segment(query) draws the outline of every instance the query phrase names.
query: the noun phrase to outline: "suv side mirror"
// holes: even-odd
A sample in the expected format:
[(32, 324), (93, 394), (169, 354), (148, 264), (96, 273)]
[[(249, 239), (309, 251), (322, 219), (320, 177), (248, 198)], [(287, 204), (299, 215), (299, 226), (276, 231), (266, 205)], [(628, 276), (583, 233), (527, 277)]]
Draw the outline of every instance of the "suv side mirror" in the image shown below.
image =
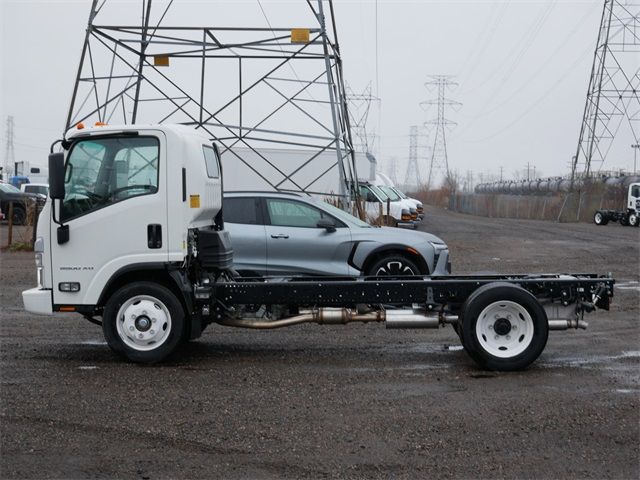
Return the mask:
[(317, 226), (318, 228), (322, 228), (326, 229), (327, 232), (332, 233), (336, 231), (336, 227), (333, 221), (332, 221), (328, 219), (322, 219), (318, 221)]
[(48, 158), (49, 182), (49, 196), (53, 199), (63, 200), (65, 196), (64, 175), (65, 174), (64, 155), (62, 152), (50, 154)]

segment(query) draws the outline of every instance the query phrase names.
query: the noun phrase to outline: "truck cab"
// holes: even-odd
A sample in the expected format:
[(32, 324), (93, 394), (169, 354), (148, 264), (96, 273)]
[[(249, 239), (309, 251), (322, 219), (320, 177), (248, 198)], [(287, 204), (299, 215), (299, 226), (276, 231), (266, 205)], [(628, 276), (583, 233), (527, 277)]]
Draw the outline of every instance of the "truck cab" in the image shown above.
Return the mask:
[[(75, 311), (90, 317), (101, 312), (110, 293), (131, 278), (158, 278), (170, 288), (179, 290), (181, 279), (175, 273), (184, 262), (189, 250), (196, 247), (193, 243), (194, 232), (204, 234), (221, 230), (222, 184), (220, 161), (217, 148), (207, 136), (194, 129), (177, 125), (138, 126), (134, 129), (125, 125), (72, 130), (62, 142), (64, 152), (51, 155), (49, 170), (54, 179), (56, 170), (64, 175), (57, 186), (51, 185), (51, 193), (39, 218), (35, 247), (39, 286), (23, 293), (25, 308), (29, 311), (44, 314), (60, 311)], [(64, 165), (51, 165), (57, 161)]]
[(371, 183), (361, 181), (359, 184), (359, 193), (361, 198), (365, 203), (365, 212), (368, 218), (372, 220), (378, 219), (382, 213), (383, 222), (389, 225), (401, 228), (406, 228), (413, 229), (417, 228), (417, 223), (418, 215), (414, 205), (409, 202), (405, 202), (398, 197), (394, 200), (389, 198), (380, 188)]

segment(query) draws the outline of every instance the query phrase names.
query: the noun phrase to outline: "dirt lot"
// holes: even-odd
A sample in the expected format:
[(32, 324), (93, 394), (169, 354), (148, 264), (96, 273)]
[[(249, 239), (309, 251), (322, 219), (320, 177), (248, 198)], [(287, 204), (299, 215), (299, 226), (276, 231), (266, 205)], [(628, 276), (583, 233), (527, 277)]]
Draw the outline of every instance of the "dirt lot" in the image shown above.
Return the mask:
[(33, 254), (1, 252), (0, 316), (1, 440), (0, 478), (226, 478), (245, 477), (346, 478), (639, 478), (640, 438), (640, 230), (616, 225), (567, 224), (478, 218), (431, 209), (424, 228), (441, 236), (451, 247), (455, 273), (488, 272), (612, 271), (619, 283), (612, 311), (589, 316), (588, 331), (552, 332), (545, 353), (528, 371), (510, 374), (480, 372), (459, 348), (456, 336), (450, 328), (433, 331), (387, 331), (377, 324), (339, 327), (300, 326), (278, 331), (250, 332), (215, 326), (169, 362), (152, 368), (120, 362), (103, 343), (101, 329), (75, 316), (37, 317), (22, 312), (19, 291), (35, 284)]

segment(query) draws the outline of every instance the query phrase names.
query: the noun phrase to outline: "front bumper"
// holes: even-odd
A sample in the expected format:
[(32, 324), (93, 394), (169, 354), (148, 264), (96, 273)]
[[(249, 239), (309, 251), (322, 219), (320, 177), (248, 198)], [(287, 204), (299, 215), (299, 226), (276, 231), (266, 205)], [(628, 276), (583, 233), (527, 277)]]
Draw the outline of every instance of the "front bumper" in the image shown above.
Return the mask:
[(52, 291), (48, 289), (33, 288), (28, 290), (23, 291), (22, 294), (24, 307), (27, 312), (44, 315), (53, 315), (52, 298)]
[(417, 229), (417, 223), (413, 221), (398, 221), (396, 226), (399, 228), (413, 229)]

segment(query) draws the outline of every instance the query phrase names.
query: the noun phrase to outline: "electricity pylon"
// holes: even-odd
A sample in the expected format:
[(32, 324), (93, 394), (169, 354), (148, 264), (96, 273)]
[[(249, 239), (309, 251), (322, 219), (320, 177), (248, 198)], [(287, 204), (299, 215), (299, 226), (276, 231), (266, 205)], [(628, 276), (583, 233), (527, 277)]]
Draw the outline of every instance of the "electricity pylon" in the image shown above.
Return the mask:
[(410, 126), (409, 143), (409, 158), (406, 172), (404, 186), (420, 186), (422, 183), (418, 163), (418, 126)]
[(640, 129), (640, 49), (640, 1), (605, 0), (599, 30), (576, 153), (571, 166), (571, 187), (572, 191), (577, 176), (590, 177), (595, 169), (600, 170), (614, 143), (616, 136), (622, 136), (621, 128), (630, 129), (632, 143), (638, 144)]
[(433, 181), (440, 173), (444, 176), (446, 181), (450, 184), (450, 175), (446, 141), (446, 130), (451, 127), (457, 125), (457, 123), (446, 118), (445, 113), (446, 106), (455, 108), (461, 106), (462, 104), (446, 97), (446, 89), (459, 85), (452, 80), (452, 76), (446, 75), (433, 75), (425, 84), (426, 88), (433, 87), (437, 87), (437, 98), (425, 101), (420, 104), (425, 110), (430, 106), (435, 105), (437, 108), (437, 116), (433, 119), (425, 122), (425, 125), (435, 129), (433, 136), (433, 146), (431, 152), (427, 177), (426, 185), (427, 191), (431, 186)]
[[(216, 18), (206, 1), (197, 14), (185, 3), (138, 0), (138, 8), (121, 9), (116, 0), (93, 0), (65, 130), (81, 122), (103, 122), (113, 124), (148, 123), (180, 123), (203, 131), (220, 144), (222, 156), (232, 160), (237, 176), (266, 190), (301, 192), (338, 197), (344, 206), (358, 193), (351, 188), (357, 177), (332, 0), (311, 0), (288, 5), (289, 25), (273, 26), (259, 2), (267, 27), (261, 23), (234, 27), (215, 25), (201, 26), (199, 18)], [(283, 148), (297, 151), (296, 159), (288, 162), (278, 151)], [(237, 12), (240, 17), (247, 6), (235, 1)], [(177, 17), (186, 23), (171, 24)]]
[(348, 84), (346, 87), (346, 94), (351, 130), (353, 137), (355, 151), (366, 153), (373, 153), (375, 146), (376, 134), (369, 129), (367, 125), (372, 104), (380, 103), (380, 99), (372, 94), (372, 86), (370, 81), (362, 93), (355, 93)]

